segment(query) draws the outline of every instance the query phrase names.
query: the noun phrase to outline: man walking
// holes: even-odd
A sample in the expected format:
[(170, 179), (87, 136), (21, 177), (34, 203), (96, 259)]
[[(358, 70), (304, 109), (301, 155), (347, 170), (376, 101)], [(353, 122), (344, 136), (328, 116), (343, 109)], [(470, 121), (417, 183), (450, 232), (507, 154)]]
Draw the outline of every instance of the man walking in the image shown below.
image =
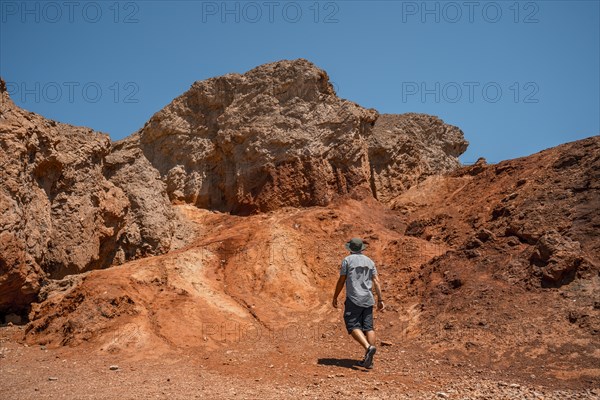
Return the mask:
[(366, 247), (361, 239), (354, 238), (345, 244), (346, 248), (351, 252), (342, 262), (339, 278), (336, 285), (332, 303), (333, 307), (338, 308), (337, 299), (345, 283), (346, 289), (346, 299), (344, 305), (344, 320), (348, 333), (365, 348), (365, 357), (358, 365), (373, 369), (373, 358), (376, 352), (375, 341), (375, 333), (373, 329), (373, 310), (374, 300), (372, 289), (374, 284), (378, 300), (377, 305), (378, 310), (382, 310), (384, 306), (382, 299), (380, 284), (375, 265), (373, 261), (361, 253)]

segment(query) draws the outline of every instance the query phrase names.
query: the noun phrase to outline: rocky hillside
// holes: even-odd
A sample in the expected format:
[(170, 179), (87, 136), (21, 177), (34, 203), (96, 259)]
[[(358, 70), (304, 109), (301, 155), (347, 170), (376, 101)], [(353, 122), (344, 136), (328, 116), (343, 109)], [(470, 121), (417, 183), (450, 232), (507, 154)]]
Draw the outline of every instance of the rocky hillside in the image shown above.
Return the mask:
[[(367, 188), (338, 198), (327, 206), (282, 209), (245, 217), (207, 211), (186, 204), (175, 207), (198, 227), (194, 241), (180, 250), (58, 282), (41, 303), (35, 305), (25, 331), (27, 343), (42, 343), (48, 346), (87, 346), (100, 354), (136, 354), (142, 349), (153, 356), (180, 349), (196, 354), (215, 372), (252, 377), (266, 367), (263, 362), (294, 365), (294, 371), (310, 377), (320, 369), (306, 361), (329, 355), (352, 354), (352, 345), (342, 351), (339, 344), (347, 339), (341, 323), (341, 313), (329, 305), (347, 238), (360, 235), (368, 242), (367, 254), (376, 261), (382, 281), (387, 310), (377, 314), (376, 324), (379, 340), (386, 343), (379, 357), (386, 371), (402, 382), (410, 370), (433, 371), (457, 368), (456, 373), (468, 371), (472, 376), (589, 388), (599, 381), (600, 268), (597, 231), (599, 202), (598, 183), (600, 136), (556, 147), (532, 156), (491, 165), (480, 164), (456, 170), (448, 176), (431, 176), (390, 201), (391, 208), (374, 199)], [(288, 370), (276, 369), (272, 375), (286, 380)]]
[(458, 157), (467, 147), (462, 132), (435, 117), (416, 114), (378, 116), (377, 112), (336, 97), (326, 73), (307, 61), (301, 59), (262, 65), (242, 75), (233, 74), (194, 83), (190, 89), (152, 117), (139, 132), (120, 142), (112, 143), (106, 134), (58, 123), (21, 109), (12, 102), (4, 87), (0, 111), (2, 235), (0, 241), (0, 314), (19, 313), (25, 316), (42, 287), (64, 276), (107, 267), (142, 257), (164, 253), (172, 248), (174, 232), (179, 224), (170, 203), (188, 203), (200, 208), (244, 214), (278, 209), (285, 206), (300, 207), (330, 204), (336, 197), (363, 188), (380, 201), (387, 201), (430, 175), (450, 171), (459, 166)]
[[(598, 377), (598, 346), (600, 342), (600, 241), (600, 135), (540, 152), (531, 156), (490, 165), (481, 160), (475, 165), (459, 169), (448, 176), (431, 178), (412, 188), (392, 201), (392, 208), (408, 218), (405, 235), (439, 245), (443, 252), (404, 275), (391, 292), (408, 292), (417, 297), (420, 321), (410, 336), (426, 344), (432, 351), (481, 358), (491, 365), (526, 369), (536, 365), (544, 366), (548, 375), (567, 377), (567, 370), (591, 367), (590, 375)], [(399, 264), (410, 251), (389, 247)]]

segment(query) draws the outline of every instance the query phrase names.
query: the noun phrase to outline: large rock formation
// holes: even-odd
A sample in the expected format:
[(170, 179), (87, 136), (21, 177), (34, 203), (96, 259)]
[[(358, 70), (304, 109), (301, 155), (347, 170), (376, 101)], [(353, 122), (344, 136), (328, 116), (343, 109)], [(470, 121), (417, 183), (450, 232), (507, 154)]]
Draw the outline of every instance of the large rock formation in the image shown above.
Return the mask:
[(459, 165), (457, 158), (467, 147), (462, 132), (434, 117), (416, 114), (378, 116), (377, 112), (337, 97), (326, 73), (304, 59), (262, 65), (242, 75), (233, 74), (194, 83), (189, 90), (151, 118), (140, 131), (120, 142), (112, 144), (108, 136), (91, 130), (58, 123), (20, 109), (10, 99), (3, 84), (0, 114), (0, 205), (2, 209), (0, 241), (0, 313), (26, 310), (48, 278), (55, 279), (93, 269), (103, 268), (136, 258), (167, 252), (171, 247), (175, 224), (171, 201), (191, 203), (197, 207), (243, 214), (272, 210), (287, 206), (298, 207), (329, 204), (336, 196), (359, 190), (385, 202), (432, 174), (449, 171)]
[(139, 133), (140, 148), (166, 181), (169, 195), (173, 201), (192, 203), (199, 207), (242, 213), (270, 210), (285, 206), (327, 205), (335, 195), (347, 193), (358, 187), (369, 188), (374, 196), (385, 200), (401, 192), (426, 175), (442, 172), (458, 166), (457, 158), (467, 147), (460, 129), (445, 124), (435, 117), (412, 114), (401, 116), (383, 116), (380, 129), (376, 124), (378, 113), (337, 97), (326, 73), (304, 59), (262, 65), (242, 75), (233, 74), (194, 83), (190, 89), (152, 117)]
[[(109, 136), (86, 128), (81, 128), (55, 122), (18, 108), (3, 89), (0, 107), (0, 207), (2, 211), (0, 221), (0, 313), (21, 312), (33, 301), (46, 278), (58, 278), (92, 269), (103, 268), (138, 256), (163, 252), (169, 248), (172, 212), (161, 181), (155, 178), (156, 172), (148, 164), (145, 170), (143, 160), (137, 160), (135, 151), (130, 152), (129, 160), (121, 149), (112, 155), (110, 163), (104, 162), (112, 150)], [(116, 185), (104, 176), (107, 168)], [(154, 212), (145, 214), (138, 209), (146, 207)], [(155, 230), (150, 235), (148, 229)]]

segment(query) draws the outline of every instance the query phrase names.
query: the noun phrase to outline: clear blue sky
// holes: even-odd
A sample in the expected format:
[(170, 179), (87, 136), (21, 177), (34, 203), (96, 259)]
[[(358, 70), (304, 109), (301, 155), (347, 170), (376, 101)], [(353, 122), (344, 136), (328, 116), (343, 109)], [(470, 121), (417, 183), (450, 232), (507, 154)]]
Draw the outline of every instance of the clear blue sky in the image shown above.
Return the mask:
[(120, 139), (139, 129), (155, 113), (184, 91), (195, 81), (232, 72), (244, 72), (260, 64), (285, 59), (306, 58), (327, 71), (340, 96), (385, 113), (421, 112), (435, 115), (461, 128), (471, 144), (462, 160), (467, 163), (482, 155), (492, 162), (527, 155), (561, 143), (600, 134), (600, 9), (598, 0), (576, 1), (300, 1), (213, 2), (209, 1), (0, 1), (0, 74), (7, 81), (14, 101), (24, 108), (62, 122), (87, 126), (110, 134), (113, 139)]

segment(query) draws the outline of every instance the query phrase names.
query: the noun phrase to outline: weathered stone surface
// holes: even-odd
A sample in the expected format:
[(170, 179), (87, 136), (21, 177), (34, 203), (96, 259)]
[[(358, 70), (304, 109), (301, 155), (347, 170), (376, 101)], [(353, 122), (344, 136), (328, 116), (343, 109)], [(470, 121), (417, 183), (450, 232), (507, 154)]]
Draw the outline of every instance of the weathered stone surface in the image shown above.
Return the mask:
[(458, 158), (466, 149), (468, 144), (459, 128), (446, 124), (437, 117), (423, 114), (410, 113), (401, 115), (387, 114), (380, 115), (375, 124), (372, 137), (368, 144), (368, 149), (371, 168), (372, 189), (378, 200), (388, 202), (392, 199), (429, 176), (449, 172), (460, 166)]
[[(17, 237), (14, 232), (9, 232), (3, 231), (0, 235), (0, 307), (5, 311), (18, 311), (26, 309), (30, 303), (36, 299), (36, 295), (40, 289), (44, 273), (30, 255), (25, 252), (25, 243)], [(4, 221), (2, 221), (4, 231)]]
[(106, 257), (111, 245), (121, 228), (127, 209), (127, 202), (123, 192), (103, 178), (100, 161), (110, 152), (110, 140), (107, 136), (85, 128), (78, 128), (48, 120), (16, 107), (4, 92), (2, 98), (0, 124), (0, 162), (2, 206), (3, 210), (1, 220), (3, 243), (5, 249), (0, 256), (9, 276), (19, 276), (28, 278), (13, 280), (10, 286), (1, 285), (0, 309), (14, 307), (21, 302), (23, 296), (30, 299), (39, 287), (39, 281), (46, 275), (59, 278), (67, 274), (110, 265), (111, 260)]
[(152, 117), (140, 132), (140, 142), (145, 155), (160, 172), (167, 185), (169, 196), (173, 201), (193, 203), (199, 207), (242, 213), (271, 210), (285, 206), (327, 205), (336, 195), (347, 193), (358, 187), (368, 188), (379, 200), (386, 201), (430, 174), (449, 171), (458, 165), (457, 157), (467, 148), (460, 129), (445, 124), (436, 117), (416, 114), (379, 116), (375, 110), (367, 110), (354, 103), (337, 97), (326, 73), (304, 59), (262, 65), (242, 75), (233, 74), (194, 83), (190, 89)]
[(111, 153), (105, 158), (104, 173), (109, 180), (124, 192), (128, 199), (130, 210), (126, 218), (122, 235), (119, 240), (114, 261), (120, 263), (128, 260), (167, 252), (170, 248), (175, 227), (174, 221), (175, 216), (167, 195), (165, 186), (157, 170), (153, 168), (138, 147), (136, 135), (115, 144)]
[(543, 235), (538, 241), (530, 258), (531, 262), (542, 269), (543, 278), (545, 283), (551, 285), (559, 285), (574, 279), (576, 271), (583, 260), (581, 247), (579, 242), (564, 237), (555, 231), (551, 231)]
[[(111, 141), (107, 135), (88, 129), (58, 123), (21, 109), (15, 105), (4, 90), (0, 106), (0, 207), (2, 211), (0, 219), (0, 313), (13, 311), (22, 312), (35, 298), (45, 278), (58, 278), (88, 270), (108, 267), (114, 263), (143, 255), (164, 252), (168, 247), (169, 236), (168, 221), (173, 216), (165, 211), (169, 206), (161, 184), (148, 179), (155, 171), (148, 165), (150, 172), (145, 174), (143, 161), (136, 162), (143, 166), (130, 173), (130, 165), (113, 165), (115, 181), (119, 184), (126, 177), (130, 180), (126, 192), (104, 177), (105, 158), (111, 153)], [(159, 240), (150, 240), (153, 236), (144, 233), (155, 228), (154, 222), (159, 220), (164, 228), (153, 235), (165, 235)], [(145, 204), (151, 206), (156, 216), (147, 220), (138, 210)], [(135, 199), (140, 186), (149, 188), (142, 196), (145, 200), (135, 203)], [(135, 230), (142, 232), (139, 236), (130, 235)]]

